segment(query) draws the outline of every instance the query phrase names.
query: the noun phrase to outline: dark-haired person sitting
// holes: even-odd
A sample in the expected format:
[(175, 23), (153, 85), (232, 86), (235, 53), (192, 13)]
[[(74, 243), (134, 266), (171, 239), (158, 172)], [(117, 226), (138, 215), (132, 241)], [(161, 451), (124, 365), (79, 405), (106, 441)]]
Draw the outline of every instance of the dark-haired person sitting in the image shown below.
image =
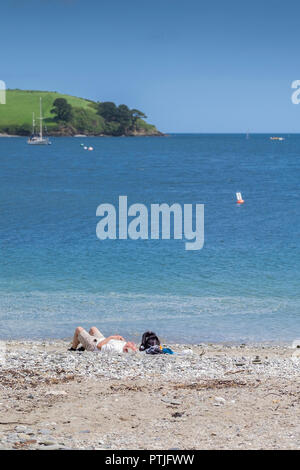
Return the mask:
[(105, 338), (103, 334), (95, 327), (93, 327), (87, 332), (83, 327), (77, 327), (75, 331), (72, 344), (71, 351), (75, 351), (79, 344), (81, 344), (85, 350), (94, 352), (96, 351), (124, 353), (128, 353), (130, 351), (137, 351), (136, 345), (132, 342), (127, 342), (123, 337), (119, 335), (115, 335)]

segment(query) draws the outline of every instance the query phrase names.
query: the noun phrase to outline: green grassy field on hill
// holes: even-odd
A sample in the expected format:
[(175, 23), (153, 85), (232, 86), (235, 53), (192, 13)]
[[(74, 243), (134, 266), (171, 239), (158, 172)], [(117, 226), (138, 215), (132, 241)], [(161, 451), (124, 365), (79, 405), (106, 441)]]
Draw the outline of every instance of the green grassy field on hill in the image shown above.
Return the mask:
[[(44, 122), (50, 134), (59, 135), (73, 135), (77, 133), (100, 135), (104, 134), (109, 135), (112, 128), (111, 123), (106, 123), (104, 119), (97, 114), (97, 106), (95, 102), (74, 96), (61, 94), (57, 92), (16, 90), (7, 90), (6, 95), (6, 104), (0, 107), (0, 133), (14, 134), (19, 135), (28, 135), (31, 133), (33, 112), (35, 113), (36, 121), (36, 125), (39, 125), (38, 118), (40, 114), (40, 96), (42, 99), (42, 103)], [(58, 123), (51, 112), (53, 106), (53, 102), (58, 98), (64, 98), (72, 106), (74, 117), (70, 123)], [(159, 133), (154, 126), (147, 123), (143, 120), (139, 119), (136, 135), (154, 135)]]
[[(65, 98), (73, 107), (89, 108), (91, 102), (84, 99), (62, 94), (56, 92), (34, 91), (12, 90), (7, 90), (6, 95), (6, 105), (0, 107), (0, 128), (12, 125), (21, 125), (25, 124), (32, 125), (32, 113), (34, 112), (37, 118), (39, 115), (39, 103), (40, 97), (42, 98), (43, 114), (50, 126), (56, 124), (52, 121), (54, 116), (50, 112), (53, 106), (53, 103), (56, 98)], [(96, 115), (96, 110), (92, 110)]]

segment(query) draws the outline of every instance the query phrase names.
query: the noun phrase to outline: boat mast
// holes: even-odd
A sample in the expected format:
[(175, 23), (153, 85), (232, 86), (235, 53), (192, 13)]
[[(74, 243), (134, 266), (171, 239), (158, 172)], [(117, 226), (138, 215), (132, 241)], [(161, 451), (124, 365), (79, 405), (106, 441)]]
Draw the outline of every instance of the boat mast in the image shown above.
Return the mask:
[(35, 115), (33, 111), (33, 136), (35, 133)]

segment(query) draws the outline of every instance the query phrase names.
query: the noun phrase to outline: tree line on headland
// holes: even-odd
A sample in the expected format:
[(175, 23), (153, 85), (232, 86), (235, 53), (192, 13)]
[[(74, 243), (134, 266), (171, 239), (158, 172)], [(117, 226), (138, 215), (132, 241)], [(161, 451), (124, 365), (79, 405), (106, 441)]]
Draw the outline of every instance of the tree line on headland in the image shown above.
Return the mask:
[(68, 128), (72, 132), (94, 133), (96, 135), (110, 135), (117, 136), (138, 134), (144, 131), (154, 130), (152, 126), (143, 121), (147, 116), (142, 112), (136, 109), (129, 109), (127, 105), (122, 104), (118, 106), (113, 102), (105, 102), (91, 103), (91, 107), (93, 107), (96, 113), (86, 108), (81, 108), (73, 107), (63, 98), (57, 98), (54, 102), (51, 111), (54, 120), (57, 124), (59, 129), (67, 132)]

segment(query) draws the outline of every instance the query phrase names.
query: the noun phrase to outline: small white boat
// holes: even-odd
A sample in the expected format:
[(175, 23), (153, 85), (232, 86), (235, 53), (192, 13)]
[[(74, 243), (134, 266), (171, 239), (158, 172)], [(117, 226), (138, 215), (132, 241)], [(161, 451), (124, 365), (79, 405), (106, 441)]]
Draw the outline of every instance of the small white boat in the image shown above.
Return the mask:
[(51, 141), (46, 137), (43, 137), (43, 127), (42, 122), (44, 118), (42, 116), (42, 98), (40, 98), (40, 117), (38, 118), (40, 121), (40, 130), (39, 134), (35, 134), (35, 121), (34, 112), (33, 115), (33, 130), (32, 134), (26, 142), (30, 145), (51, 145)]

